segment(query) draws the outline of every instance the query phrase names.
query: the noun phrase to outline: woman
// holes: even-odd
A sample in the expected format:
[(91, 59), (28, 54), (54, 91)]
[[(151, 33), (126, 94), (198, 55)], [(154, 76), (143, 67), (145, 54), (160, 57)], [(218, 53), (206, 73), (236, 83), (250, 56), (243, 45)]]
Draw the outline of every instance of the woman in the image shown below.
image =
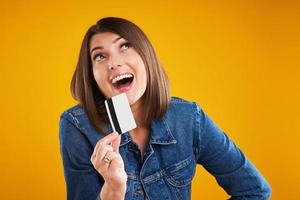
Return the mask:
[[(80, 104), (67, 110), (62, 114), (60, 122), (60, 141), (68, 199), (86, 200), (93, 199), (147, 199), (152, 200), (159, 199), (190, 199), (191, 189), (191, 182), (195, 172), (196, 164), (200, 164), (215, 177), (219, 185), (234, 199), (269, 199), (271, 190), (267, 182), (236, 145), (216, 125), (203, 111), (198, 104), (170, 96), (168, 78), (160, 63), (150, 42), (144, 33), (133, 23), (121, 18), (108, 17), (100, 20), (87, 31), (81, 47), (78, 64), (71, 83), (72, 95)], [(131, 108), (138, 128), (121, 135), (112, 132), (104, 105), (104, 100), (121, 93), (126, 93)]]

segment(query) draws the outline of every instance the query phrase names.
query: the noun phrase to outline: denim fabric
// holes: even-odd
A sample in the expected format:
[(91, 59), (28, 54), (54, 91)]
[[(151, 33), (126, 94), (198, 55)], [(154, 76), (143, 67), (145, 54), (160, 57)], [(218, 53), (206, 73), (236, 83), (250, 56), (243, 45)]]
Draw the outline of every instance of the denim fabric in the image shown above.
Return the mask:
[[(269, 199), (271, 188), (265, 179), (234, 143), (228, 137), (203, 111), (196, 103), (186, 101), (182, 99), (173, 97), (166, 113), (161, 119), (152, 122), (150, 126), (150, 140), (144, 155), (142, 155), (138, 147), (133, 141), (129, 133), (121, 134), (120, 152), (125, 164), (125, 169), (128, 176), (126, 195), (125, 199), (141, 200), (146, 198), (150, 200), (160, 200), (191, 199), (191, 183), (195, 174), (196, 164), (200, 164), (215, 177), (219, 185), (235, 200), (262, 199)], [(92, 127), (84, 110), (78, 104), (62, 113), (60, 121), (60, 148), (63, 161), (67, 193), (67, 199), (86, 200), (95, 200), (100, 193), (104, 180), (94, 168), (90, 160), (95, 144), (104, 136)], [(107, 133), (111, 132), (111, 128), (108, 124)]]

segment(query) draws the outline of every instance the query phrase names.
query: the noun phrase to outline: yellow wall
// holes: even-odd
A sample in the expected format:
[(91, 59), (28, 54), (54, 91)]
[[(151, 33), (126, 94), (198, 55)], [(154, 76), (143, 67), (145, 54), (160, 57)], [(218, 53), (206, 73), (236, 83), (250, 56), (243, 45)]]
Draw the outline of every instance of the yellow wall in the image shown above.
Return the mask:
[[(197, 101), (212, 118), (243, 150), (270, 182), (273, 189), (272, 199), (300, 199), (300, 195), (296, 191), (300, 188), (299, 133), (300, 113), (299, 54), (300, 46), (299, 35), (300, 7), (298, 1), (262, 1), (258, 0), (232, 1), (198, 1), (194, 0), (176, 1), (113, 1), (62, 1), (20, 1), (13, 0), (0, 3), (0, 38), (1, 42), (0, 55), (0, 87), (1, 91), (0, 148), (0, 199), (64, 199), (66, 194), (58, 137), (58, 124), (60, 112), (76, 103), (70, 96), (69, 83), (76, 64), (80, 45), (84, 34), (88, 27), (104, 16), (120, 16), (133, 21), (143, 29), (153, 43), (161, 61), (168, 72), (172, 85), (172, 94), (191, 100)], [(215, 179), (199, 166), (193, 184), (192, 199), (225, 199), (228, 195), (216, 184)]]

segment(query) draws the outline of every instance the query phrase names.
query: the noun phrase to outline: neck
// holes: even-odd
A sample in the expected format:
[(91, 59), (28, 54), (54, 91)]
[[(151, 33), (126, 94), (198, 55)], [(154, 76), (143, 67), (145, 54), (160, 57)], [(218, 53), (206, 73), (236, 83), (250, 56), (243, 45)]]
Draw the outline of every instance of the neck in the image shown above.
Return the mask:
[(143, 103), (143, 99), (139, 99), (138, 101), (131, 105), (131, 109), (135, 120), (137, 125), (137, 129), (139, 127), (143, 127), (144, 125), (144, 114)]

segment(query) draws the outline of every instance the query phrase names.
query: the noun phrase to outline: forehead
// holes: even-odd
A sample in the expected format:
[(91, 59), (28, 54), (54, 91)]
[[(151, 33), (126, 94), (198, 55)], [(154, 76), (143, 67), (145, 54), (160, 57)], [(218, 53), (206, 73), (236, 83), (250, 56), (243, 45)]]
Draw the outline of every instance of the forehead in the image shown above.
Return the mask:
[(117, 34), (109, 32), (106, 32), (102, 33), (98, 33), (92, 36), (92, 37), (90, 41), (90, 46), (89, 44), (90, 49), (92, 49), (97, 46), (101, 46), (104, 47), (104, 46), (112, 44), (116, 42), (116, 38), (117, 39), (121, 37)]

